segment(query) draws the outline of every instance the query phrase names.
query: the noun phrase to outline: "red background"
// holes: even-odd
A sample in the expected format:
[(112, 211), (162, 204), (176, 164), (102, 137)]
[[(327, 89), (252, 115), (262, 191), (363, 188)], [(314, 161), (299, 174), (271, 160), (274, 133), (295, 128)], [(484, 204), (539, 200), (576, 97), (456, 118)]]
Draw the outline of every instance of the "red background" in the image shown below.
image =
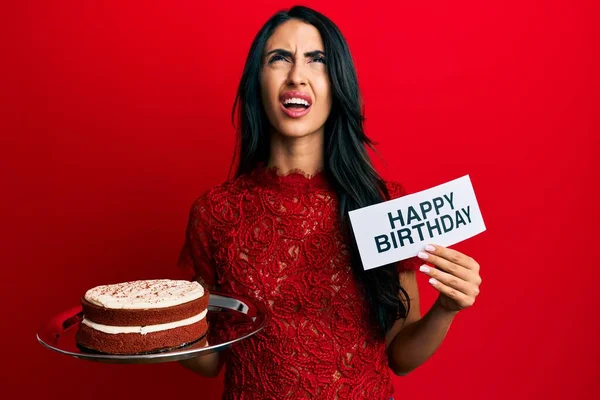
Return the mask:
[[(482, 266), (483, 290), (475, 306), (459, 315), (440, 350), (425, 365), (406, 377), (395, 379), (398, 398), (493, 399), (600, 399), (596, 258), (598, 216), (595, 195), (598, 182), (599, 84), (598, 14), (591, 1), (560, 0), (539, 2), (510, 0), (490, 4), (480, 1), (376, 2), (350, 1), (306, 2), (334, 19), (351, 45), (366, 103), (367, 127), (386, 163), (376, 162), (384, 177), (399, 180), (414, 192), (470, 173), (488, 231), (454, 247), (474, 257)], [(217, 399), (222, 381), (201, 378), (175, 364), (145, 365), (107, 365), (74, 359), (43, 348), (34, 337), (41, 322), (50, 315), (76, 304), (87, 287), (116, 281), (177, 276), (176, 259), (183, 240), (189, 205), (203, 190), (226, 179), (235, 135), (228, 116), (251, 39), (268, 16), (291, 2), (197, 1), (97, 1), (19, 2), (4, 7), (2, 81), (2, 250), (3, 358), (2, 389), (6, 394), (32, 393), (44, 398), (157, 398), (161, 396)], [(422, 278), (423, 313), (436, 295)]]

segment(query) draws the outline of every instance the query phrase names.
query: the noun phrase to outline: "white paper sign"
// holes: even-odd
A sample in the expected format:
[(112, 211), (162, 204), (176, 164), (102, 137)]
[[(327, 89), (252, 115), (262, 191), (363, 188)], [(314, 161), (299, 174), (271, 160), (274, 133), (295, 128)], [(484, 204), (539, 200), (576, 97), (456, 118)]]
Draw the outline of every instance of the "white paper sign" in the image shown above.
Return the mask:
[(415, 256), (430, 242), (446, 247), (474, 236), (486, 230), (469, 175), (465, 176), (432, 188), (378, 204), (351, 211), (349, 215), (362, 262), (365, 270), (371, 269)]

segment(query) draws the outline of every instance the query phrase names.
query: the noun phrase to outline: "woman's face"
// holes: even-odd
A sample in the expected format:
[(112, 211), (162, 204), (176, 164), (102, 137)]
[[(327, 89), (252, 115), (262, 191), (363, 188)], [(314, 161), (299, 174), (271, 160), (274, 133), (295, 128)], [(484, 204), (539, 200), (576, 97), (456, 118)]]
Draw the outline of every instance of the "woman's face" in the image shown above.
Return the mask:
[(325, 63), (324, 46), (319, 32), (314, 26), (295, 20), (291, 20), (280, 25), (266, 43), (263, 58), (260, 80), (263, 106), (270, 122), (276, 133), (289, 137), (301, 137), (313, 134), (324, 134), (324, 125), (330, 113), (332, 102), (329, 79)]

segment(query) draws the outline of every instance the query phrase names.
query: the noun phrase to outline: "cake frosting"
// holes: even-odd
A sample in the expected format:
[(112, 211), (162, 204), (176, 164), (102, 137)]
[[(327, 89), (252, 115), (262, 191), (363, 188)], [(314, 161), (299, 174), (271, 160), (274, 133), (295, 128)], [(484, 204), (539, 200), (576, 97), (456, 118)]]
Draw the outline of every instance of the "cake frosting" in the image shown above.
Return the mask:
[(129, 333), (137, 333), (144, 335), (149, 333), (162, 331), (193, 324), (200, 321), (206, 317), (207, 309), (201, 313), (192, 317), (182, 320), (169, 323), (143, 326), (113, 326), (96, 323), (84, 318), (81, 323), (86, 325), (98, 331), (110, 334)]
[(170, 307), (182, 304), (194, 300), (198, 299), (204, 296), (204, 288), (198, 282), (182, 280), (157, 279), (155, 280), (143, 280), (98, 286), (87, 291), (84, 297), (90, 303), (107, 308), (116, 309), (140, 309)]
[(76, 337), (77, 344), (86, 349), (111, 354), (143, 354), (177, 348), (204, 340), (208, 327), (207, 317), (209, 298), (209, 292), (198, 282), (183, 280), (156, 279), (132, 281), (98, 286), (88, 290), (81, 299), (83, 315)]

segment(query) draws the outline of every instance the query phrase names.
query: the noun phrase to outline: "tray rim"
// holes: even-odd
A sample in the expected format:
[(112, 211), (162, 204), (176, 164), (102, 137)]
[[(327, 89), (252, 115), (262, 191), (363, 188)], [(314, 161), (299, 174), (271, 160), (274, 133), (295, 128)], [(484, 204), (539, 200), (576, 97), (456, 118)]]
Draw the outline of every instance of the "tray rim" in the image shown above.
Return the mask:
[[(220, 292), (211, 292), (209, 298), (208, 312), (218, 312), (222, 309), (248, 315), (252, 318), (259, 318), (258, 327), (250, 332), (228, 341), (203, 347), (190, 349), (185, 347), (195, 344), (205, 336), (181, 348), (157, 353), (126, 355), (95, 353), (78, 353), (53, 346), (48, 339), (44, 340), (45, 336), (51, 335), (51, 333), (43, 333), (44, 327), (49, 327), (60, 315), (64, 315), (63, 322), (79, 314), (83, 310), (81, 305), (68, 308), (47, 318), (41, 325), (36, 333), (36, 337), (39, 343), (46, 348), (58, 353), (76, 358), (92, 361), (120, 364), (130, 364), (153, 363), (179, 361), (195, 357), (201, 354), (208, 354), (224, 350), (233, 344), (252, 336), (261, 331), (270, 322), (270, 315), (265, 305), (261, 303), (242, 296)], [(237, 303), (238, 307), (230, 307), (225, 304), (219, 304), (224, 300), (232, 300)], [(80, 323), (76, 322), (63, 330), (62, 333)]]

